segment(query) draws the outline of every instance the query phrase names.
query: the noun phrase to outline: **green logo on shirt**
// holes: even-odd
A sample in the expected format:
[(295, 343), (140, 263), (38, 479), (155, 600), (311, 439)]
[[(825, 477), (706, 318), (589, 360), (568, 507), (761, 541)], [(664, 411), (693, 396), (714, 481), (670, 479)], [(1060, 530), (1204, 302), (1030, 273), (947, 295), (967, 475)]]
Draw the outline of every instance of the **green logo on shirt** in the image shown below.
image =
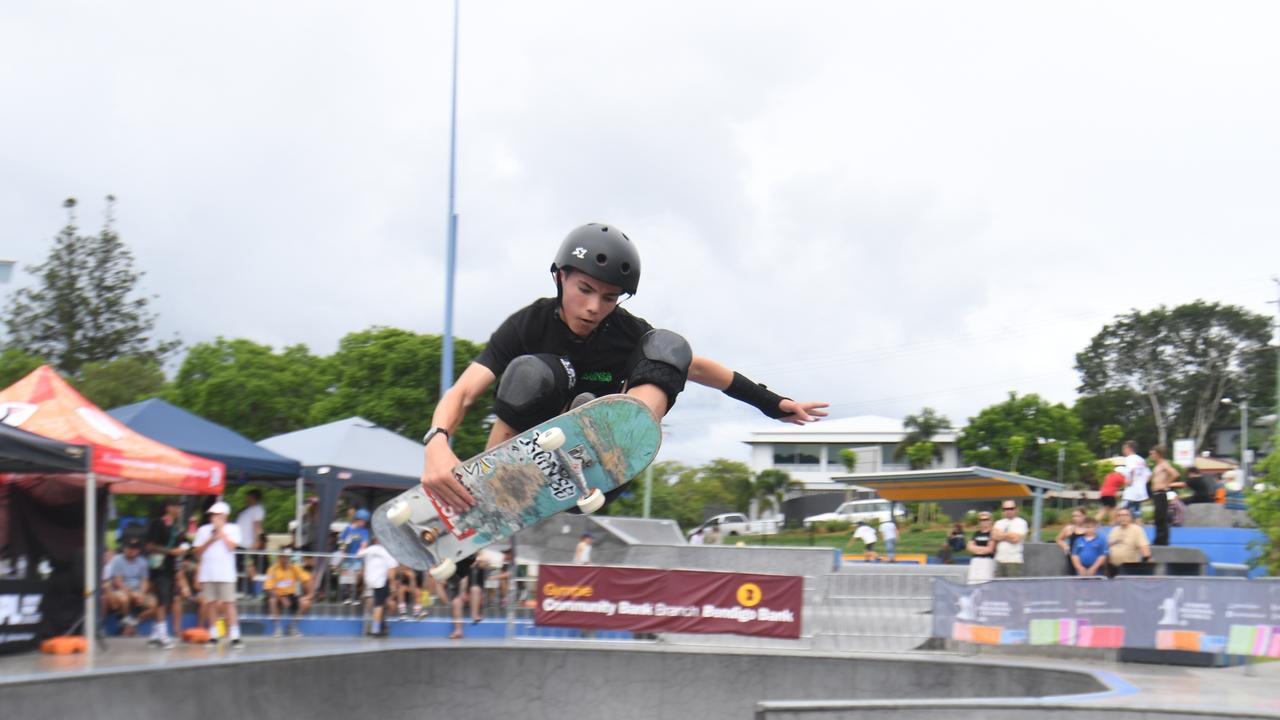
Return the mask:
[(613, 381), (612, 373), (608, 371), (596, 371), (592, 372), (581, 374), (581, 379), (584, 381), (588, 381), (608, 383)]

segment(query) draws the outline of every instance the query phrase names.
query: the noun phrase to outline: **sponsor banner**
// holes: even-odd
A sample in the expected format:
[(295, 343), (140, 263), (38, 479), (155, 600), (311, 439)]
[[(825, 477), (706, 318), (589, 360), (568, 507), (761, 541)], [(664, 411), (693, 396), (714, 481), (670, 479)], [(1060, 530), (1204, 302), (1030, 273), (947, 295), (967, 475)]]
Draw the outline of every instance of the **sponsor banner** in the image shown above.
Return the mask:
[(998, 581), (963, 586), (943, 580), (935, 581), (933, 605), (934, 636), (983, 644), (1067, 645), (1080, 647), (1176, 650), (1280, 658), (1280, 582), (1215, 580), (1200, 578), (1133, 578), (1112, 580), (1055, 579)]
[(39, 581), (17, 580), (0, 580), (0, 654), (32, 649), (44, 637), (45, 629), (43, 607), (47, 583)]
[(803, 600), (803, 577), (793, 576), (592, 566), (542, 565), (539, 570), (537, 605), (535, 617), (536, 625), (652, 632), (721, 633), (788, 638), (799, 638)]

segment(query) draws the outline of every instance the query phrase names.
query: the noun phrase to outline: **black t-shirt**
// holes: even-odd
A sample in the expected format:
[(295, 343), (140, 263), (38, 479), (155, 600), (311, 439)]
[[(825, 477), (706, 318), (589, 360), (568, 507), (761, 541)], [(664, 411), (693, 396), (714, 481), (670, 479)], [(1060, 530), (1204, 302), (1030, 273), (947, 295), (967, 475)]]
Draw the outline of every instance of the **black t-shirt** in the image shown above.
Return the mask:
[[(972, 540), (974, 544), (980, 547), (989, 547), (992, 543), (990, 531), (977, 530), (972, 537)], [(983, 555), (980, 557), (990, 557), (987, 555)]]
[[(171, 525), (166, 525), (162, 518), (156, 518), (149, 524), (145, 541), (149, 545), (154, 545), (167, 549), (177, 547), (181, 542), (182, 529), (180, 523), (176, 521)], [(166, 554), (160, 567), (151, 571), (155, 574), (175, 574), (175, 559), (172, 555)]]
[(492, 335), (486, 347), (476, 361), (500, 377), (510, 362), (520, 355), (547, 353), (568, 358), (577, 373), (574, 393), (591, 392), (598, 396), (621, 392), (628, 363), (632, 359), (641, 338), (653, 328), (649, 323), (620, 307), (616, 308), (591, 335), (584, 339), (577, 337), (559, 317), (557, 299), (542, 298), (511, 315)]

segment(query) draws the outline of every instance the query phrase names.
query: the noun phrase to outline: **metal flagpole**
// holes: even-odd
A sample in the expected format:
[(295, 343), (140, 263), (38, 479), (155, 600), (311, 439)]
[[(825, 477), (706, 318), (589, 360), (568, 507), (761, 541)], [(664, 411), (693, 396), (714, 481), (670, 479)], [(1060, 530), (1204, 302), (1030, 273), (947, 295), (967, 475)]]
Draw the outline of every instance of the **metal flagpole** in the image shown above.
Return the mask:
[(446, 260), (446, 286), (444, 332), (441, 366), (441, 397), (453, 384), (453, 309), (456, 256), (456, 243), (458, 219), (455, 209), (457, 111), (457, 79), (460, 0), (454, 0), (454, 29), (451, 105), (450, 150), (448, 196), (448, 234)]
[(91, 444), (87, 449), (87, 470), (85, 489), (86, 508), (85, 515), (84, 601), (84, 624), (86, 647), (86, 656), (89, 666), (92, 666), (96, 648), (97, 628), (96, 606), (97, 550), (96, 476), (93, 467), (93, 448)]

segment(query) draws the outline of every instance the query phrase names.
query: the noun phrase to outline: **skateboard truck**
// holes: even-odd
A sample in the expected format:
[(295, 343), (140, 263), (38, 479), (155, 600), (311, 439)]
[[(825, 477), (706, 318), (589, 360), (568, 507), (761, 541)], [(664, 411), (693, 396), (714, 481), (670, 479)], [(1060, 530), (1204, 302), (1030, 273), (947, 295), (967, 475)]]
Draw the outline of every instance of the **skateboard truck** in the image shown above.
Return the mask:
[[(400, 500), (387, 510), (387, 518), (393, 525), (400, 527), (410, 522), (412, 515), (412, 507), (407, 501)], [(456, 571), (456, 564), (451, 558), (443, 558), (441, 562), (431, 567), (428, 572), (436, 581), (444, 581), (451, 577)], [(434, 525), (420, 527), (415, 524), (414, 529), (419, 531), (420, 537), (425, 544), (432, 545), (438, 540), (441, 534), (440, 528)]]
[(539, 435), (536, 441), (540, 448), (555, 454), (559, 463), (568, 469), (571, 479), (578, 491), (579, 495), (577, 506), (583, 514), (591, 514), (603, 507), (605, 499), (603, 494), (598, 489), (589, 487), (579, 465), (562, 449), (566, 439), (563, 430), (553, 427)]

